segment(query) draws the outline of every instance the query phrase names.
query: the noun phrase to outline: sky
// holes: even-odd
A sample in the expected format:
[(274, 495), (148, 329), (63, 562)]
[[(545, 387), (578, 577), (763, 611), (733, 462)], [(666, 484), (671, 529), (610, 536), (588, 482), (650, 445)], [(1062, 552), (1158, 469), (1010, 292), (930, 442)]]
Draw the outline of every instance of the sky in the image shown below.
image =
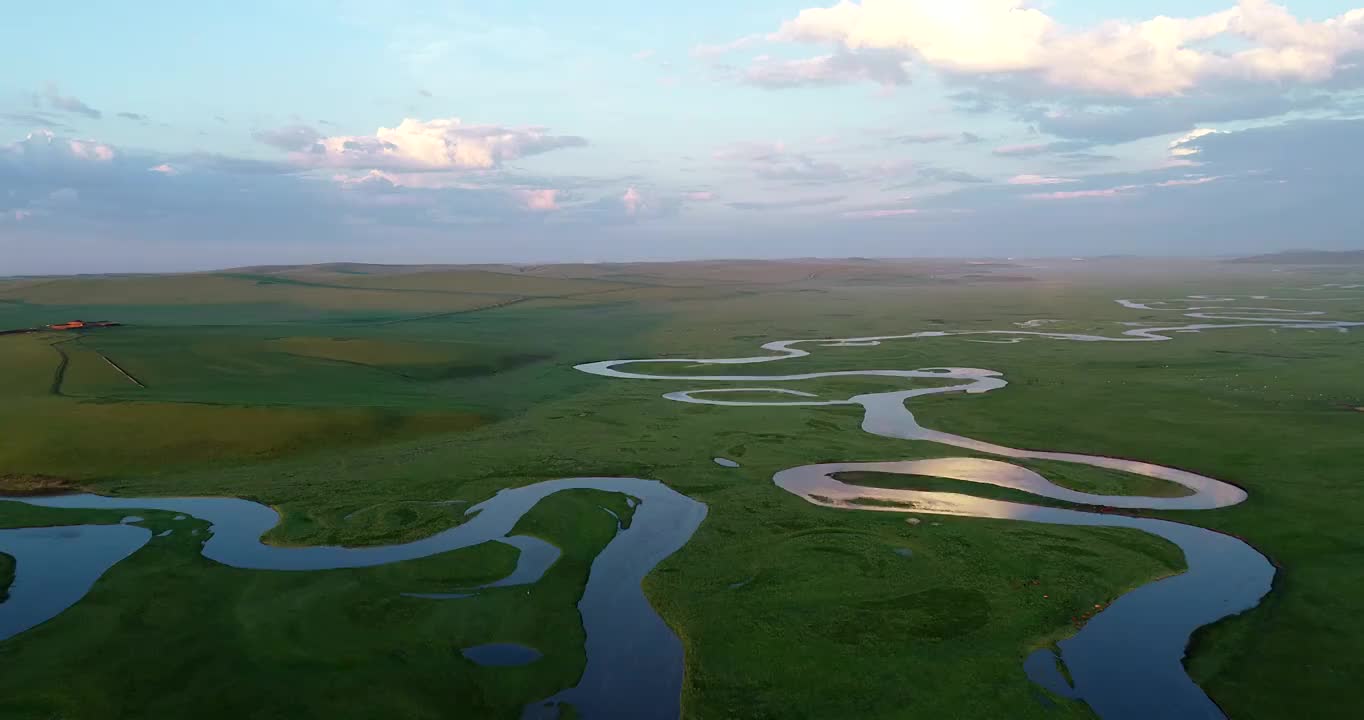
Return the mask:
[(205, 269), (256, 264), (346, 261), (398, 263), (585, 262), (736, 257), (1222, 255), (1300, 248), (1343, 249), (1364, 246), (1364, 6), (1364, 0), (952, 0), (680, 0), (565, 2), (561, 0), (314, 0), (187, 3), (177, 0), (15, 4), (0, 19), (0, 275)]

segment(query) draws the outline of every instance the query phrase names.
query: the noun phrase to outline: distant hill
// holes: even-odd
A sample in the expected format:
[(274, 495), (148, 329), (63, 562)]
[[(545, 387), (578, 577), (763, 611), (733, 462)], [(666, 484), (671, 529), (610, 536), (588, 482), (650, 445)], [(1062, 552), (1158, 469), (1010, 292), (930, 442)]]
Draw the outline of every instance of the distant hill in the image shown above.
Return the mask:
[(1239, 258), (1227, 261), (1231, 263), (1250, 264), (1275, 264), (1320, 265), (1364, 264), (1364, 250), (1334, 251), (1296, 250)]
[(285, 274), (302, 271), (314, 271), (356, 275), (379, 274), (394, 274), (428, 272), (480, 267), (471, 265), (437, 264), (407, 265), (337, 262), (333, 263), (289, 265), (267, 265), (240, 267), (216, 272), (229, 272), (253, 274)]

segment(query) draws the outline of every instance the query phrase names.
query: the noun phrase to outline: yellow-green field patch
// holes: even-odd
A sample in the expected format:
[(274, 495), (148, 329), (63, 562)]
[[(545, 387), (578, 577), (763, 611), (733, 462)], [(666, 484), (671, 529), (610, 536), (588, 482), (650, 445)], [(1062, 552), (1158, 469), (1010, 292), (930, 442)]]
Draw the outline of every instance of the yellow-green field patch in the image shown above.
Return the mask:
[(0, 445), (0, 474), (42, 474), (80, 479), (204, 463), (255, 461), (339, 446), (351, 447), (424, 434), (467, 431), (486, 423), (486, 419), (473, 413), (451, 412), (398, 413), (374, 408), (243, 407), (196, 404), (135, 402), (101, 403), (50, 397), (7, 403), (0, 411), (0, 424), (7, 428), (5, 440)]
[(1044, 460), (1014, 461), (1035, 470), (1056, 484), (1069, 489), (1097, 495), (1139, 496), (1146, 497), (1180, 497), (1192, 495), (1192, 491), (1179, 484), (1151, 477), (1079, 464)]
[(291, 337), (267, 342), (265, 348), (294, 355), (375, 366), (433, 365), (450, 362), (468, 354), (468, 350), (450, 343), (426, 343), (390, 340), (302, 337)]
[(19, 396), (46, 394), (51, 387), (61, 361), (61, 355), (50, 346), (54, 338), (48, 334), (0, 336), (0, 395), (7, 399)]

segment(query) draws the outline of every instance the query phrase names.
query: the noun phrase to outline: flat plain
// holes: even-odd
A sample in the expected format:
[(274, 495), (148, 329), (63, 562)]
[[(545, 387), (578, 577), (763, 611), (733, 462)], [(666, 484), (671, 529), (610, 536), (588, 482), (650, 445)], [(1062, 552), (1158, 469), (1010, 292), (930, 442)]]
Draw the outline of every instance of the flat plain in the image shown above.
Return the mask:
[[(412, 268), (357, 265), (251, 268), (199, 275), (0, 279), (0, 331), (78, 320), (114, 320), (120, 327), (0, 335), (0, 494), (73, 490), (128, 496), (233, 496), (262, 502), (283, 514), (265, 541), (281, 545), (375, 545), (415, 540), (465, 521), (463, 508), (503, 489), (568, 476), (655, 478), (710, 508), (694, 538), (645, 579), (645, 594), (685, 647), (685, 718), (1092, 717), (1088, 706), (1042, 692), (1021, 671), (1024, 656), (1074, 633), (1078, 615), (1185, 566), (1178, 548), (1143, 532), (990, 520), (846, 511), (817, 507), (772, 485), (775, 472), (801, 464), (943, 457), (945, 447), (866, 435), (857, 407), (741, 408), (664, 402), (687, 382), (610, 380), (574, 371), (573, 365), (615, 358), (747, 358), (768, 341), (1023, 328), (1117, 336), (1132, 322), (1187, 324), (1180, 312), (1123, 308), (1115, 300), (1235, 296), (1325, 313), (1330, 319), (1364, 321), (1364, 291), (1326, 287), (1360, 282), (1364, 268), (1100, 259), (986, 263), (872, 260)], [(1198, 633), (1185, 661), (1191, 675), (1232, 718), (1347, 717), (1363, 702), (1364, 544), (1360, 539), (1364, 331), (1249, 327), (1185, 334), (1155, 343), (981, 342), (979, 336), (933, 337), (829, 349), (758, 371), (790, 374), (873, 368), (977, 367), (1003, 372), (1009, 387), (983, 396), (936, 395), (910, 401), (923, 425), (1007, 445), (1145, 460), (1225, 479), (1250, 493), (1245, 504), (1207, 512), (1145, 512), (1240, 536), (1279, 568), (1273, 591), (1256, 609)], [(378, 568), (300, 574), (235, 570), (200, 556), (201, 534), (161, 536), (103, 576), (86, 598), (51, 622), (0, 643), (0, 715), (7, 718), (518, 717), (522, 706), (573, 684), (586, 663), (577, 605), (593, 559), (610, 540), (631, 509), (622, 496), (573, 490), (542, 501), (519, 528), (560, 547), (564, 556), (533, 589), (499, 588), (458, 603), (422, 602), (403, 591), (473, 586), (510, 573), (516, 551), (494, 543)], [(1168, 483), (1038, 461), (1027, 465), (1065, 487), (1104, 494), (1178, 495)], [(121, 522), (122, 512), (49, 510), (0, 501), (0, 528)], [(762, 384), (835, 398), (910, 386), (900, 378), (851, 377)], [(545, 659), (522, 668), (481, 668), (459, 655), (460, 647), (515, 641), (541, 650)], [(692, 376), (727, 372), (723, 366), (660, 364), (635, 370)], [(165, 514), (147, 513), (141, 523), (156, 533), (182, 526)], [(954, 491), (953, 481), (916, 477), (913, 487)], [(14, 567), (0, 555), (0, 599)]]

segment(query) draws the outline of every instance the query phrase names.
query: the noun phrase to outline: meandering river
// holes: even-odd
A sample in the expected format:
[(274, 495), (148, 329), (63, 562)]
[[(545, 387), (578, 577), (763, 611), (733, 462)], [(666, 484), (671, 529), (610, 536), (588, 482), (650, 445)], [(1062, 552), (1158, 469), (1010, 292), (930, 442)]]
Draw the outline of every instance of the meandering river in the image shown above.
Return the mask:
[[(764, 364), (809, 356), (812, 348), (876, 347), (887, 341), (984, 335), (1014, 342), (1036, 339), (1082, 342), (1163, 342), (1175, 334), (1239, 328), (1286, 328), (1345, 332), (1364, 323), (1324, 319), (1321, 311), (1259, 306), (1231, 306), (1241, 298), (1194, 296), (1179, 301), (1117, 300), (1125, 309), (1173, 311), (1200, 322), (1153, 327), (1145, 322), (1114, 336), (1034, 330), (1057, 321), (1039, 320), (1016, 324), (1022, 329), (970, 331), (931, 331), (892, 336), (777, 341), (761, 346), (767, 354), (748, 357), (613, 360), (578, 365), (580, 371), (614, 379), (742, 384), (738, 386), (672, 391), (662, 397), (679, 402), (738, 407), (860, 406), (864, 412), (862, 430), (879, 436), (936, 443), (1004, 458), (1045, 460), (1081, 464), (1155, 478), (1185, 486), (1191, 493), (1182, 497), (1098, 496), (1061, 487), (1029, 469), (998, 460), (957, 457), (885, 463), (837, 463), (794, 467), (775, 474), (775, 485), (816, 505), (849, 510), (963, 516), (1055, 524), (1133, 528), (1175, 543), (1185, 554), (1187, 572), (1143, 586), (1122, 596), (1059, 645), (1060, 657), (1074, 684), (1064, 679), (1050, 650), (1039, 651), (1028, 658), (1024, 670), (1036, 682), (1059, 695), (1082, 699), (1106, 720), (1150, 718), (1221, 718), (1221, 710), (1188, 676), (1182, 665), (1189, 639), (1196, 629), (1252, 608), (1268, 593), (1276, 570), (1263, 555), (1239, 539), (1191, 525), (1155, 519), (986, 499), (964, 494), (864, 487), (839, 481), (841, 473), (868, 472), (941, 477), (1014, 489), (1042, 497), (1086, 505), (1128, 509), (1203, 510), (1234, 506), (1248, 497), (1240, 487), (1200, 474), (1145, 462), (1081, 454), (1019, 449), (923, 427), (905, 404), (916, 397), (947, 393), (987, 393), (1008, 385), (1000, 373), (988, 369), (947, 367), (901, 370), (881, 369), (765, 375), (737, 374), (678, 375), (630, 372), (627, 366), (670, 364), (732, 366)], [(803, 391), (754, 384), (854, 376), (958, 381), (948, 385), (859, 395), (844, 399), (826, 399)], [(734, 393), (775, 395), (771, 402), (726, 399)]]
[[(212, 530), (202, 548), (203, 556), (232, 567), (257, 570), (306, 571), (374, 566), (416, 559), (488, 542), (506, 543), (522, 551), (513, 574), (484, 588), (537, 583), (559, 557), (558, 549), (539, 539), (511, 534), (518, 521), (542, 499), (566, 490), (588, 489), (625, 494), (637, 503), (630, 528), (621, 529), (594, 560), (579, 607), (586, 635), (587, 666), (577, 685), (527, 707), (526, 716), (557, 715), (559, 703), (569, 703), (586, 718), (678, 718), (684, 657), (680, 640), (653, 610), (641, 590), (645, 575), (689, 540), (706, 515), (707, 507), (653, 480), (618, 478), (571, 478), (505, 490), (469, 509), (465, 523), (425, 539), (401, 545), (359, 548), (270, 546), (259, 539), (280, 521), (274, 509), (250, 501), (226, 498), (116, 498), (88, 494), (35, 498), (1, 498), (49, 508), (163, 511), (182, 513), (212, 523)], [(152, 539), (149, 530), (127, 525), (0, 530), (0, 551), (16, 557), (16, 576), (9, 600), (0, 604), (0, 641), (50, 620), (82, 598), (102, 574)], [(454, 601), (469, 593), (452, 593), (447, 596), (413, 595), (414, 601)]]
[[(725, 387), (670, 391), (662, 397), (679, 402), (742, 407), (855, 405), (864, 408), (863, 431), (887, 437), (927, 441), (1010, 459), (1039, 459), (1082, 464), (1157, 478), (1184, 486), (1191, 494), (1174, 498), (1093, 495), (1062, 488), (1029, 469), (1000, 460), (952, 457), (887, 463), (850, 462), (796, 467), (776, 473), (775, 485), (814, 504), (847, 510), (953, 515), (1057, 524), (1134, 528), (1166, 539), (1183, 549), (1189, 570), (1124, 594), (1060, 646), (1060, 657), (1074, 682), (1068, 684), (1048, 650), (1033, 654), (1025, 664), (1029, 677), (1056, 693), (1085, 700), (1103, 718), (1220, 718), (1217, 706), (1186, 676), (1181, 661), (1193, 630), (1254, 606), (1269, 590), (1275, 570), (1262, 555), (1240, 540), (1192, 525), (1153, 519), (985, 499), (965, 494), (872, 488), (841, 482), (839, 474), (856, 471), (943, 477), (1010, 488), (1056, 500), (1129, 509), (1200, 510), (1242, 503), (1247, 494), (1231, 484), (1192, 472), (1136, 461), (1079, 454), (1018, 449), (922, 427), (905, 404), (916, 397), (945, 393), (986, 393), (1008, 385), (1000, 373), (986, 369), (945, 367), (910, 370), (865, 370), (774, 375), (656, 375), (620, 369), (633, 364), (755, 365), (808, 356), (813, 348), (873, 347), (887, 341), (972, 335), (1001, 336), (1000, 341), (1153, 342), (1170, 340), (1171, 334), (1250, 327), (1347, 330), (1364, 323), (1328, 320), (1320, 312), (1267, 307), (1233, 307), (1238, 298), (1194, 296), (1183, 301), (1118, 300), (1126, 309), (1178, 311), (1198, 323), (1153, 327), (1143, 323), (1114, 337), (1033, 330), (936, 331), (894, 336), (772, 342), (762, 346), (765, 355), (735, 358), (614, 360), (578, 365), (577, 370), (614, 379), (725, 383)], [(592, 489), (625, 494), (638, 504), (631, 527), (621, 530), (595, 559), (579, 607), (586, 632), (586, 670), (577, 685), (525, 708), (526, 717), (557, 716), (559, 703), (570, 703), (584, 718), (678, 718), (684, 665), (682, 645), (645, 599), (640, 583), (654, 567), (684, 546), (707, 515), (705, 506), (653, 480), (617, 478), (571, 478), (506, 490), (469, 509), (465, 523), (431, 537), (402, 545), (366, 548), (269, 546), (259, 539), (280, 521), (277, 512), (263, 505), (233, 498), (117, 498), (89, 495), (5, 499), (47, 507), (176, 512), (213, 524), (201, 552), (210, 559), (237, 568), (298, 572), (379, 565), (420, 558), (486, 542), (502, 542), (520, 550), (516, 571), (488, 587), (536, 583), (559, 557), (558, 549), (539, 539), (511, 534), (518, 520), (544, 497), (571, 489)], [(0, 551), (17, 559), (10, 600), (0, 603), (0, 642), (52, 619), (84, 597), (105, 572), (152, 540), (150, 531), (130, 525), (0, 530)], [(802, 391), (753, 385), (846, 376), (954, 380), (950, 385), (826, 399)], [(445, 594), (410, 594), (415, 602), (457, 601), (483, 587)], [(765, 392), (784, 398), (770, 402), (725, 399), (735, 392)], [(515, 661), (535, 662), (534, 649), (521, 649)], [(1019, 323), (1020, 328), (1038, 328), (1058, 321)]]

